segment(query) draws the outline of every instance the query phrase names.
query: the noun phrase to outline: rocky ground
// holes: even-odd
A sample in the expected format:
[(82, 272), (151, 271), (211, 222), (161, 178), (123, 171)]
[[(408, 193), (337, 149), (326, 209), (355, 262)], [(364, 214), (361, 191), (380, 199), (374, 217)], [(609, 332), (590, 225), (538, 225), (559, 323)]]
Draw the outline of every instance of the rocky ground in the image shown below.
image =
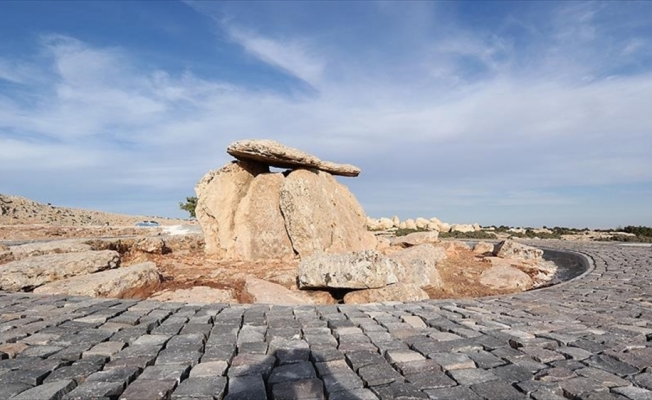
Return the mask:
[[(533, 262), (504, 254), (498, 255), (491, 243), (481, 243), (472, 248), (460, 241), (439, 242), (436, 233), (421, 232), (394, 239), (380, 238), (378, 251), (364, 251), (356, 256), (391, 265), (386, 281), (376, 284), (362, 282), (357, 286), (349, 284), (358, 278), (346, 275), (344, 287), (330, 282), (332, 276), (343, 271), (331, 271), (334, 275), (324, 274), (325, 268), (320, 263), (333, 263), (332, 255), (313, 260), (255, 261), (227, 261), (206, 253), (203, 236), (196, 221), (191, 221), (121, 215), (51, 206), (18, 197), (0, 195), (0, 289), (8, 291), (33, 291), (37, 293), (78, 295), (208, 303), (334, 304), (340, 302), (353, 303), (475, 297), (518, 292), (545, 284), (552, 276), (555, 268), (539, 260)], [(162, 226), (150, 228), (135, 227), (135, 221), (157, 220)], [(345, 260), (354, 275), (359, 272), (355, 263)]]

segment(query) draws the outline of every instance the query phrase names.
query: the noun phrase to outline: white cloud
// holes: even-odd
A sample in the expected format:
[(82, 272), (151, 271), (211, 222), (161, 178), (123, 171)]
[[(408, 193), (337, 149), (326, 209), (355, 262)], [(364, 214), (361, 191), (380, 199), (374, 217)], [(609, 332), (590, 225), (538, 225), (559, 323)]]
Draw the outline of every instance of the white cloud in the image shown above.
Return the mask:
[[(191, 70), (178, 74), (163, 69), (139, 69), (137, 56), (122, 48), (100, 48), (66, 36), (48, 36), (43, 39), (46, 57), (35, 74), (48, 77), (44, 84), (32, 85), (18, 73), (11, 81), (21, 83), (32, 101), (26, 102), (11, 94), (0, 95), (0, 176), (14, 187), (35, 174), (51, 177), (43, 191), (56, 191), (58, 179), (79, 183), (74, 189), (81, 193), (100, 184), (119, 194), (141, 191), (172, 197), (169, 209), (156, 211), (162, 214), (173, 214), (178, 200), (191, 193), (193, 186), (205, 171), (219, 167), (229, 159), (224, 150), (231, 141), (244, 138), (273, 138), (335, 161), (357, 163), (364, 167), (361, 178), (343, 181), (354, 189), (370, 213), (377, 214), (458, 206), (476, 210), (488, 207), (577, 205), (577, 197), (557, 193), (559, 187), (652, 183), (652, 160), (645, 145), (652, 127), (646, 106), (652, 103), (652, 75), (646, 73), (582, 82), (585, 72), (598, 72), (592, 62), (593, 52), (581, 53), (581, 59), (567, 60), (569, 47), (550, 45), (555, 51), (543, 51), (536, 67), (523, 72), (514, 70), (521, 56), (509, 40), (496, 36), (482, 38), (483, 32), (463, 32), (432, 43), (428, 51), (396, 62), (421, 73), (389, 73), (381, 66), (364, 60), (348, 63), (347, 55), (334, 55), (302, 38), (272, 38), (227, 24), (228, 33), (251, 55), (312, 85), (318, 92), (307, 96), (251, 88), (197, 76)], [(453, 54), (477, 59), (492, 72), (480, 79), (466, 79), (461, 62)], [(350, 67), (345, 75), (330, 74), (326, 66), (334, 61)], [(568, 26), (559, 21), (559, 36), (568, 41), (575, 33), (561, 32)], [(24, 65), (24, 60), (5, 60), (4, 65)], [(22, 174), (7, 178), (9, 171), (20, 170)], [(442, 70), (443, 79), (428, 74)], [(590, 24), (593, 18), (587, 13), (583, 23)], [(574, 68), (578, 64), (590, 64), (591, 68)]]
[(309, 50), (305, 44), (298, 40), (292, 40), (274, 39), (256, 34), (241, 28), (228, 24), (224, 26), (232, 39), (241, 45), (250, 54), (258, 58), (264, 62), (282, 70), (314, 86), (319, 84), (324, 68), (320, 54), (314, 50)]

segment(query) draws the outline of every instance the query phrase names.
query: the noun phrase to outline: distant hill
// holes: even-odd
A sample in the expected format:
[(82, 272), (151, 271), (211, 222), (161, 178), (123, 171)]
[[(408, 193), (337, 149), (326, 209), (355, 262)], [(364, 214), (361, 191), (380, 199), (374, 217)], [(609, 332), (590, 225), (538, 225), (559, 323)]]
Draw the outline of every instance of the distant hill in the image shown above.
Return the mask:
[(54, 206), (37, 202), (23, 197), (0, 194), (0, 225), (44, 224), (60, 226), (73, 226), (104, 225), (108, 223), (112, 226), (130, 226), (140, 221), (147, 220), (155, 221), (162, 225), (173, 225), (183, 223), (185, 220), (146, 216), (136, 216), (110, 213), (92, 210), (79, 209)]

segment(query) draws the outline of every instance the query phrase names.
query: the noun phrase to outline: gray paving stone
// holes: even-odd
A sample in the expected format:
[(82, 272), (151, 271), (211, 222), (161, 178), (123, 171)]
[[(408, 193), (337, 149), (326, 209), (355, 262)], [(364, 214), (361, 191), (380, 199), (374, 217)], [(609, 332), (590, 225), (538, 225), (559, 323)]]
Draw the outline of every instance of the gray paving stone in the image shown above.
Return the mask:
[(188, 374), (190, 367), (186, 365), (174, 364), (167, 365), (157, 365), (146, 367), (137, 380), (153, 381), (157, 380), (164, 381), (174, 381), (178, 383), (185, 378)]
[(417, 373), (437, 373), (442, 371), (442, 367), (432, 359), (424, 359), (426, 360), (421, 360), (402, 363), (395, 363), (395, 368), (405, 376)]
[(451, 387), (457, 385), (457, 382), (452, 379), (448, 376), (441, 372), (435, 371), (428, 371), (426, 372), (417, 373), (405, 376), (406, 381), (412, 384), (420, 390), (440, 388), (447, 387)]
[(33, 386), (40, 385), (51, 372), (47, 370), (13, 370), (0, 375), (0, 386), (2, 385), (14, 383), (20, 383), (27, 384)]
[(228, 394), (225, 398), (225, 400), (264, 400), (268, 398), (266, 392), (265, 383), (261, 374), (254, 375), (231, 377), (228, 380)]
[(119, 382), (124, 384), (125, 386), (130, 383), (140, 374), (141, 370), (135, 367), (126, 367), (122, 368), (116, 368), (103, 371), (96, 372), (90, 375), (86, 378), (86, 382)]
[(337, 392), (336, 392), (329, 395), (329, 400), (378, 400), (378, 398), (371, 390), (367, 389), (355, 389)]
[(465, 354), (447, 353), (434, 353), (429, 355), (429, 358), (431, 358), (440, 365), (441, 365), (443, 369), (449, 371), (458, 369), (462, 369), (475, 368), (476, 366), (474, 361)]
[(0, 388), (0, 400), (6, 400), (15, 396), (27, 390), (32, 388), (33, 386), (27, 384), (21, 383), (9, 383), (1, 385), (3, 386)]
[(635, 376), (633, 380), (639, 386), (646, 389), (651, 390), (652, 390), (652, 372), (646, 372), (648, 373), (643, 373)]
[(620, 376), (624, 376), (637, 373), (640, 371), (638, 369), (630, 365), (624, 363), (610, 356), (604, 355), (597, 355), (591, 357), (583, 362), (588, 365), (595, 368), (602, 369), (606, 371)]
[(386, 385), (395, 382), (403, 382), (403, 377), (387, 363), (383, 363), (381, 364), (374, 364), (361, 367), (358, 371), (358, 373), (365, 382), (367, 386), (373, 386)]
[(480, 383), (499, 379), (499, 377), (495, 375), (490, 371), (477, 368), (473, 368), (469, 369), (458, 369), (449, 371), (450, 376), (461, 385), (468, 386)]
[(352, 372), (338, 372), (323, 376), (322, 379), (324, 383), (326, 391), (329, 395), (332, 393), (346, 391), (363, 388), (364, 384), (360, 377), (356, 373)]
[(642, 388), (631, 386), (627, 386), (625, 387), (617, 387), (612, 389), (615, 393), (623, 395), (629, 399), (634, 400), (652, 400), (652, 391)]
[(272, 398), (275, 400), (325, 400), (324, 387), (323, 383), (320, 379), (312, 378), (313, 379), (296, 380), (288, 382), (274, 384), (272, 388)]
[(125, 391), (119, 396), (120, 400), (158, 400), (169, 399), (171, 394), (177, 385), (179, 383), (175, 380), (157, 380), (143, 379), (139, 378), (127, 387)]
[(191, 378), (208, 377), (213, 377), (220, 376), (224, 375), (228, 367), (228, 363), (225, 361), (209, 361), (207, 362), (202, 362), (194, 366), (191, 370), (189, 375)]
[(486, 399), (516, 400), (520, 400), (525, 398), (524, 394), (515, 389), (514, 387), (503, 381), (493, 380), (475, 384), (470, 387), (474, 392)]
[(230, 367), (227, 372), (227, 376), (231, 377), (249, 375), (263, 375), (267, 377), (271, 371), (276, 360), (273, 356), (263, 355), (248, 354), (239, 354), (232, 359)]
[(445, 388), (433, 389), (425, 390), (424, 392), (429, 395), (430, 399), (445, 400), (482, 400), (482, 397), (479, 396), (473, 391), (470, 388), (461, 386), (455, 386), (457, 387)]
[(102, 369), (102, 365), (88, 361), (79, 361), (69, 366), (65, 366), (57, 369), (47, 376), (44, 382), (48, 383), (56, 381), (72, 379), (78, 384), (84, 382), (87, 377)]
[(180, 399), (196, 398), (197, 399), (221, 399), (224, 397), (227, 381), (225, 377), (218, 376), (214, 377), (201, 377), (189, 378), (183, 381), (174, 391), (171, 397), (173, 400)]
[(289, 364), (278, 366), (273, 369), (268, 379), (268, 385), (272, 385), (287, 382), (310, 379), (316, 377), (316, 373), (312, 363), (306, 360), (305, 362)]
[(64, 400), (84, 400), (98, 398), (115, 398), (124, 392), (125, 384), (121, 382), (90, 382), (86, 381), (64, 396)]
[(40, 385), (22, 392), (16, 396), (11, 399), (13, 400), (58, 400), (62, 399), (64, 395), (70, 392), (76, 385), (74, 381), (70, 380), (64, 380), (48, 383)]

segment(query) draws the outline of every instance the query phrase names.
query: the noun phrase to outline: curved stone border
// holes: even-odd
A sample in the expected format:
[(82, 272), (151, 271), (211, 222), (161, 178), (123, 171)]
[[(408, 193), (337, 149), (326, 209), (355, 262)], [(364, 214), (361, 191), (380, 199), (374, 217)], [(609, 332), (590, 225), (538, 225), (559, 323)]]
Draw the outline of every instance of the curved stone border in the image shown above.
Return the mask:
[(627, 248), (604, 244), (554, 243), (553, 248), (584, 253), (594, 260), (594, 269), (569, 283), (514, 295), (489, 298), (335, 306), (201, 305), (0, 293), (0, 359), (0, 398), (30, 399), (101, 398), (142, 399), (146, 398), (309, 399), (418, 399), (422, 398), (491, 399), (646, 399), (652, 396), (652, 255), (650, 248)]

